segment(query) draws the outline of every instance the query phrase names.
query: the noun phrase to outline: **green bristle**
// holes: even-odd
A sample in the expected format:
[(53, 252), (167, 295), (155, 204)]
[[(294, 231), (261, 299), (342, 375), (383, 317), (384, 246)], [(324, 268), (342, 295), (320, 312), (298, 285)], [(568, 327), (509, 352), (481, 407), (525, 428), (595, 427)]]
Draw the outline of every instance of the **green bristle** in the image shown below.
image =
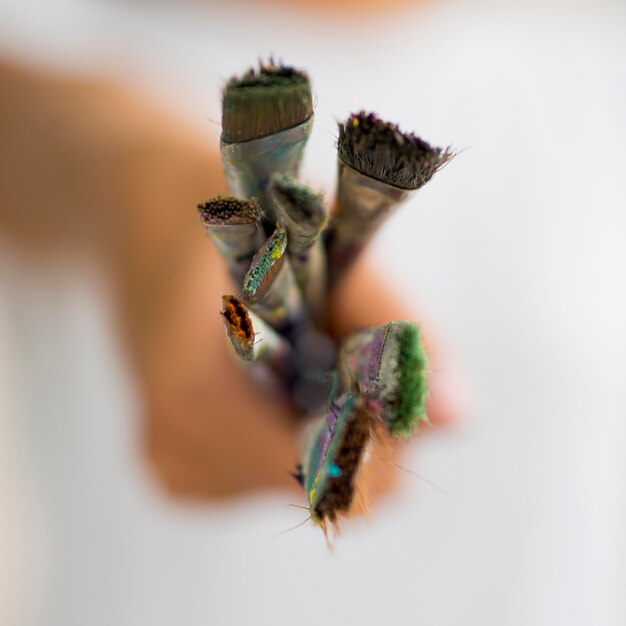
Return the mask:
[(427, 357), (422, 343), (419, 329), (415, 324), (403, 323), (398, 330), (399, 353), (398, 358), (398, 375), (399, 379), (396, 396), (393, 403), (392, 408), (395, 418), (388, 426), (390, 433), (394, 436), (409, 436), (415, 428), (419, 422), (427, 420), (425, 406), (428, 393), (427, 370)]

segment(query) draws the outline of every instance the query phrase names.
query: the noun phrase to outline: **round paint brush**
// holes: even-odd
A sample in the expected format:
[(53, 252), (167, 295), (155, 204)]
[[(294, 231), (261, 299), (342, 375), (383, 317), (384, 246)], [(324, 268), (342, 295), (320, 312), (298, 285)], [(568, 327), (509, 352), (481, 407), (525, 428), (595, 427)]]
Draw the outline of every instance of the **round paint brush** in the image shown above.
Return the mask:
[(267, 226), (272, 227), (275, 221), (266, 195), (271, 174), (278, 172), (285, 172), (297, 176), (304, 149), (313, 125), (313, 105), (310, 82), (306, 73), (271, 61), (267, 64), (261, 64), (258, 70), (251, 70), (242, 76), (232, 78), (226, 85), (223, 91), (221, 153), (230, 193), (243, 198), (257, 197), (268, 218)]
[(350, 116), (346, 122), (339, 123), (338, 158), (337, 211), (333, 217), (332, 226), (327, 242), (331, 280), (335, 281), (344, 270), (358, 255), (378, 229), (411, 194), (428, 182), (454, 155), (450, 148), (443, 149), (432, 146), (412, 133), (402, 133), (397, 125), (382, 120), (374, 114), (362, 111)]
[(262, 211), (254, 198), (246, 200), (230, 197), (218, 197), (198, 205), (198, 212), (203, 223), (225, 262), (229, 273), (236, 285), (240, 285), (253, 257), (265, 239), (261, 224)]
[(417, 324), (407, 321), (393, 321), (384, 325), (364, 330), (345, 339), (340, 348), (338, 364), (343, 384), (354, 392), (372, 398), (380, 407), (381, 418), (392, 436), (407, 437), (422, 423), (427, 421), (425, 405), (428, 392), (427, 369), (428, 363)]
[(285, 228), (288, 234), (289, 244), (287, 250), (290, 262), (297, 280), (313, 318), (319, 327), (323, 327), (325, 319), (326, 305), (327, 277), (326, 256), (321, 235), (328, 222), (329, 214), (321, 194), (318, 194), (289, 174), (280, 173), (272, 175), (270, 187), (270, 196), (274, 206), (278, 220)]

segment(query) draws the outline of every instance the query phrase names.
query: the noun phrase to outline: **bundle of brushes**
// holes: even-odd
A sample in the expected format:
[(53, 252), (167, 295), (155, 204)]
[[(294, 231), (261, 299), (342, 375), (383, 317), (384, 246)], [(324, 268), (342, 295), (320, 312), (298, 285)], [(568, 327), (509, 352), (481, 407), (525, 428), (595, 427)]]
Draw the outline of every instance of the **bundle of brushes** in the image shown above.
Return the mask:
[(313, 124), (313, 101), (309, 79), (304, 72), (271, 61), (227, 82), (223, 94), (221, 153), (231, 196), (214, 198), (198, 206), (200, 217), (226, 264), (238, 293), (223, 295), (221, 313), (228, 338), (237, 357), (247, 364), (251, 375), (266, 384), (274, 384), (302, 413), (303, 453), (294, 475), (303, 487), (311, 519), (325, 530), (336, 526), (342, 517), (365, 507), (364, 478), (373, 444), (390, 437), (407, 438), (427, 419), (425, 407), (427, 392), (427, 362), (418, 325), (410, 321), (392, 321), (382, 326), (361, 330), (337, 344), (326, 332), (327, 296), (330, 288), (348, 268), (388, 217), (453, 157), (451, 150), (433, 147), (415, 135), (401, 132), (396, 125), (380, 120), (374, 113), (358, 112), (339, 125), (337, 202), (332, 216), (321, 195), (298, 180), (300, 161)]

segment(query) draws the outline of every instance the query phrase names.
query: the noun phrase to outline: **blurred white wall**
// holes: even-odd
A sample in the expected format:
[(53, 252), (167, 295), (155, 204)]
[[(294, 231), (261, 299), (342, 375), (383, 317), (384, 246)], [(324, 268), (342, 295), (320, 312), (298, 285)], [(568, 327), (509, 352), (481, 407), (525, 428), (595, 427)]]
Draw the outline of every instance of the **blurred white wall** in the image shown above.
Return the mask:
[[(226, 506), (180, 508), (167, 502), (145, 476), (135, 457), (136, 402), (112, 331), (104, 287), (90, 274), (25, 267), (5, 245), (0, 256), (0, 344), (2, 348), (3, 470), (11, 543), (23, 559), (14, 580), (18, 596), (2, 588), (19, 626), (327, 624), (481, 626), (620, 626), (626, 623), (626, 400), (625, 393), (626, 143), (626, 11), (617, 3), (436, 3), (382, 19), (336, 21), (251, 4), (56, 2), (25, 1), (0, 4), (0, 50), (45, 64), (103, 72), (140, 85), (196, 123), (199, 132), (216, 141), (219, 131), (219, 88), (223, 80), (269, 52), (310, 71), (318, 98), (316, 126), (305, 162), (305, 178), (333, 191), (335, 119), (365, 106), (436, 143), (468, 148), (386, 227), (371, 250), (419, 309), (427, 311), (462, 357), (477, 389), (480, 404), (472, 421), (451, 432), (427, 435), (413, 450), (405, 463), (446, 489), (445, 496), (409, 475), (391, 506), (346, 529), (334, 554), (328, 555), (319, 531), (308, 526), (271, 540), (268, 536), (303, 519), (297, 509), (285, 509), (284, 494), (264, 494)], [(420, 232), (417, 248), (409, 235)]]

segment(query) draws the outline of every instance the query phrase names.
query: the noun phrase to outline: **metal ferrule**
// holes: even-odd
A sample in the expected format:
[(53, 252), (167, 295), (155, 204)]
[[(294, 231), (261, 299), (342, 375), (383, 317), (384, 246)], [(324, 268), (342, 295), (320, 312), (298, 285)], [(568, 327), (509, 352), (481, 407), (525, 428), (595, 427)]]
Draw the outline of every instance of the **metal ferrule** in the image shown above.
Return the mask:
[(288, 213), (280, 208), (280, 204), (276, 201), (276, 206), (279, 222), (283, 224), (288, 234), (288, 242), (287, 253), (298, 283), (315, 324), (320, 328), (325, 325), (326, 304), (327, 296), (327, 263), (323, 240), (320, 234), (327, 220), (321, 221), (319, 225), (300, 223), (290, 217)]
[(340, 350), (338, 362), (343, 384), (361, 394), (367, 395), (378, 402), (382, 410), (382, 420), (389, 424), (394, 419), (389, 409), (397, 397), (399, 382), (399, 365), (398, 360), (399, 344), (394, 335), (394, 328), (398, 322), (390, 322), (385, 325), (365, 330), (352, 336), (345, 340)]
[(252, 347), (250, 360), (264, 362), (272, 365), (274, 369), (282, 371), (286, 368), (290, 361), (291, 348), (286, 340), (252, 311), (248, 311), (254, 331), (254, 342)]
[(265, 236), (260, 226), (260, 222), (244, 224), (205, 225), (208, 232), (226, 264), (230, 275), (236, 286), (240, 285), (250, 265), (252, 259), (265, 240)]
[(389, 325), (370, 328), (354, 334), (344, 340), (339, 351), (338, 365), (343, 384), (347, 387), (368, 395), (376, 395), (379, 390), (379, 376)]
[(223, 164), (230, 193), (238, 197), (246, 199), (256, 197), (271, 223), (275, 221), (271, 204), (267, 192), (271, 174), (278, 172), (285, 172), (297, 177), (305, 145), (313, 127), (313, 115), (300, 125), (261, 138), (239, 143), (228, 143), (222, 141), (220, 145)]
[(227, 324), (227, 333), (238, 356), (244, 360), (268, 365), (275, 373), (282, 377), (290, 371), (291, 349), (288, 342), (258, 316), (248, 309), (248, 316), (253, 328), (253, 334), (250, 341), (242, 342), (230, 331)]
[(364, 175), (339, 160), (338, 165), (337, 210), (333, 218), (331, 234), (329, 238), (329, 256), (333, 279), (353, 261), (375, 233), (400, 205), (407, 200), (414, 191), (396, 187)]

